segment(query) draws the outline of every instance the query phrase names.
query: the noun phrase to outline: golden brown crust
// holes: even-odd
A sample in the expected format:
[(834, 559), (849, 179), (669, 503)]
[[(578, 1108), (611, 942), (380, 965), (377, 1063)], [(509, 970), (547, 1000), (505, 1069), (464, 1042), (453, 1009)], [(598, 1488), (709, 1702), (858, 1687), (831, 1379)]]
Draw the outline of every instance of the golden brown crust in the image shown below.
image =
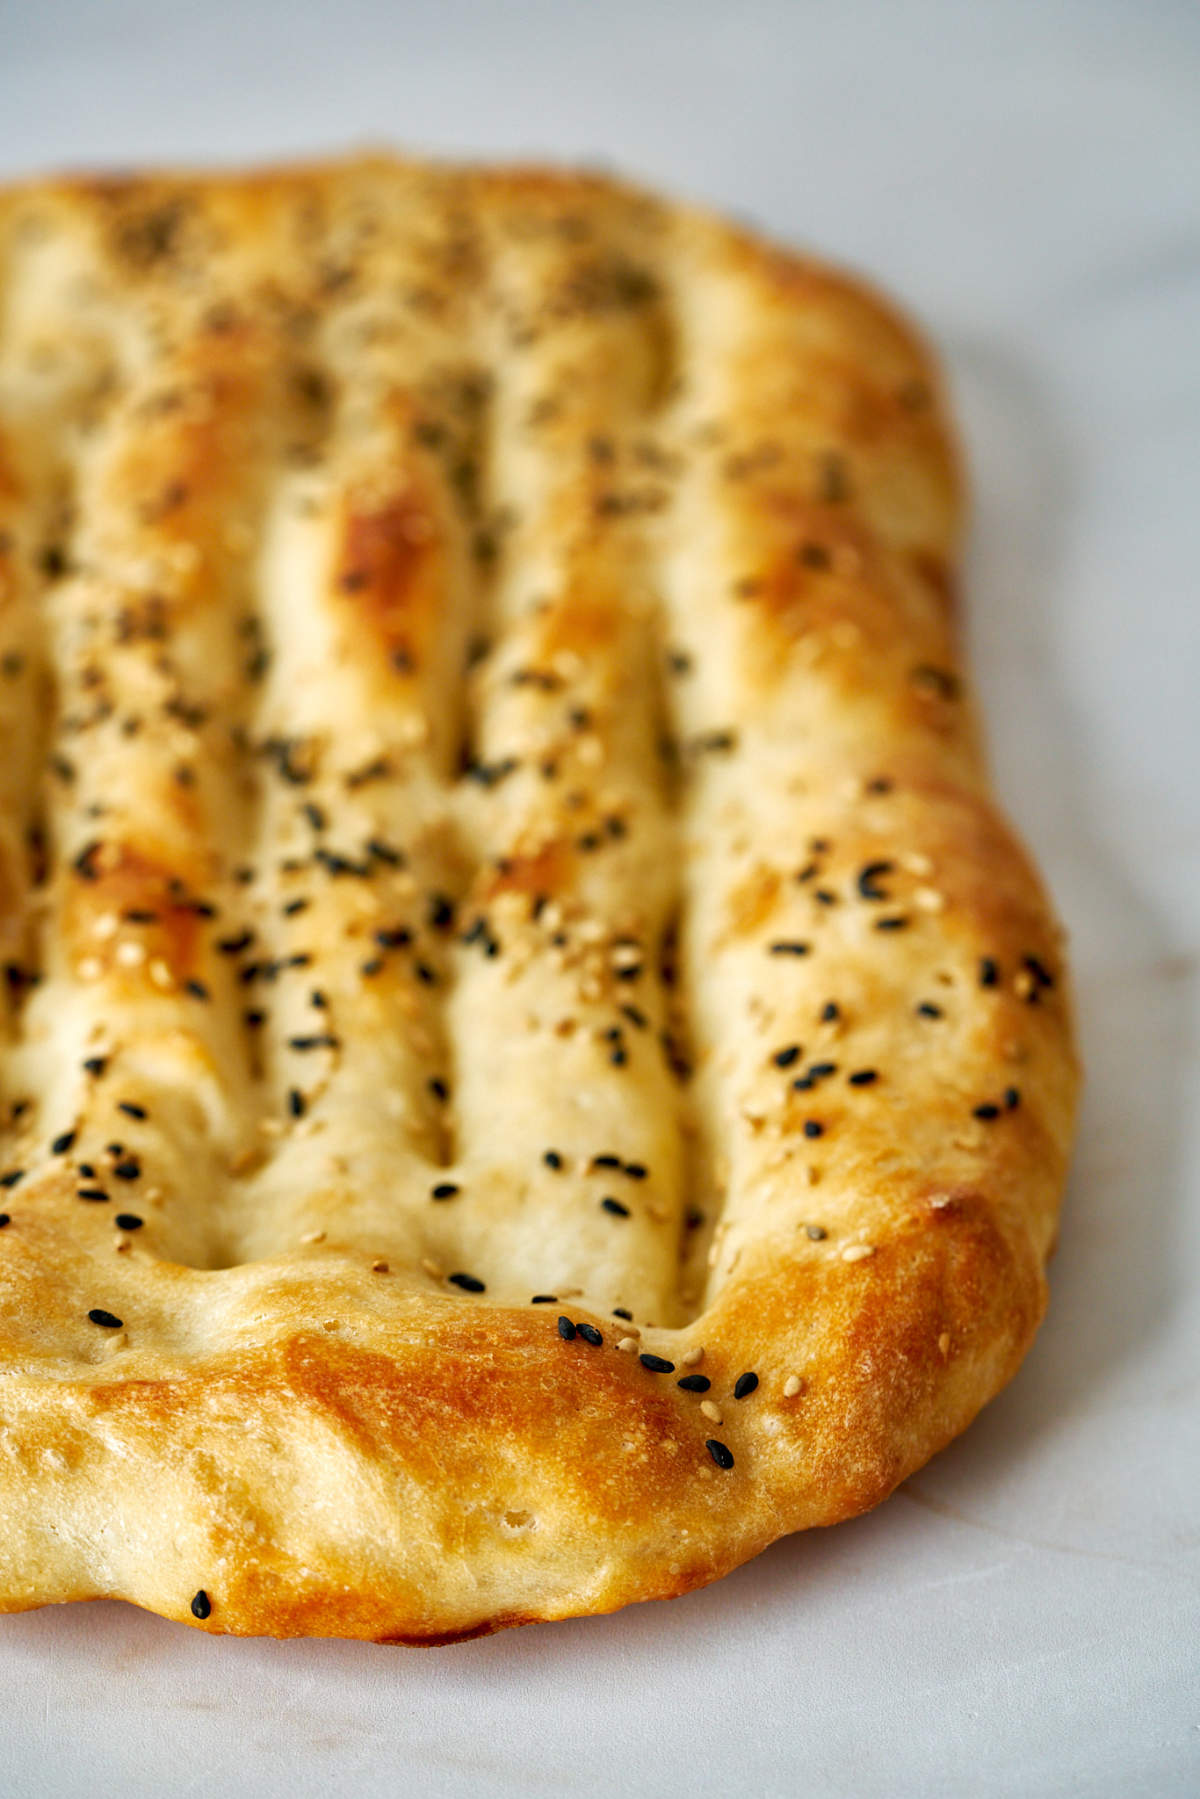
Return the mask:
[(5, 1188), (0, 1189), (0, 1609), (113, 1595), (212, 1631), (433, 1643), (688, 1591), (788, 1532), (861, 1513), (945, 1444), (1013, 1373), (1037, 1328), (1072, 1128), (1076, 1075), (1061, 937), (1037, 878), (989, 799), (956, 643), (954, 583), (962, 483), (934, 366), (908, 325), (854, 280), (604, 178), (377, 159), (241, 177), (85, 178), (0, 194), (0, 920), (8, 993), (0, 1066)]

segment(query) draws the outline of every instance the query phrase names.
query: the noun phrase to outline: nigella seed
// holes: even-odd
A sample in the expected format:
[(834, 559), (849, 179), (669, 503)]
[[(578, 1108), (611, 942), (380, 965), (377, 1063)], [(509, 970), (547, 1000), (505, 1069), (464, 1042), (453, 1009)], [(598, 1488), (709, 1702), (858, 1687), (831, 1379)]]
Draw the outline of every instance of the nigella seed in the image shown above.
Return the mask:
[(197, 1619), (202, 1621), (207, 1619), (211, 1614), (212, 1606), (208, 1594), (203, 1590), (199, 1590), (190, 1601), (190, 1610)]
[(665, 1358), (649, 1352), (643, 1352), (639, 1357), (642, 1366), (652, 1373), (670, 1373), (675, 1371), (675, 1364)]
[(568, 1316), (560, 1315), (557, 1320), (557, 1330), (560, 1337), (565, 1341), (570, 1341), (574, 1339), (577, 1333), (576, 1326)]
[(756, 1372), (748, 1371), (741, 1374), (736, 1381), (733, 1390), (734, 1398), (738, 1400), (746, 1398), (756, 1390), (759, 1384), (759, 1378)]
[(576, 1326), (577, 1335), (592, 1347), (600, 1347), (603, 1343), (603, 1337), (601, 1332), (594, 1326), (586, 1322), (579, 1322)]
[(107, 1310), (100, 1308), (94, 1308), (88, 1311), (88, 1319), (98, 1326), (108, 1329), (123, 1329), (123, 1321)]
[(676, 1384), (680, 1388), (686, 1391), (699, 1393), (708, 1391), (711, 1386), (711, 1380), (706, 1376), (699, 1374), (690, 1374), (679, 1379)]
[(734, 1465), (734, 1456), (725, 1443), (711, 1438), (706, 1440), (705, 1446), (713, 1461), (719, 1469), (726, 1470), (732, 1469)]
[(825, 1003), (820, 1014), (822, 1022), (834, 1022), (840, 1017), (840, 1010), (836, 1002), (831, 1000)]
[(531, 1297), (530, 1303), (536, 1305), (553, 1303), (557, 1303), (557, 1296), (548, 1294), (536, 1294)]
[(553, 1149), (548, 1149), (543, 1154), (543, 1161), (546, 1166), (555, 1171), (560, 1171), (563, 1166), (563, 1158), (559, 1152)]
[(434, 1185), (431, 1190), (431, 1198), (436, 1201), (444, 1201), (452, 1199), (458, 1195), (460, 1191), (458, 1184), (446, 1181)]

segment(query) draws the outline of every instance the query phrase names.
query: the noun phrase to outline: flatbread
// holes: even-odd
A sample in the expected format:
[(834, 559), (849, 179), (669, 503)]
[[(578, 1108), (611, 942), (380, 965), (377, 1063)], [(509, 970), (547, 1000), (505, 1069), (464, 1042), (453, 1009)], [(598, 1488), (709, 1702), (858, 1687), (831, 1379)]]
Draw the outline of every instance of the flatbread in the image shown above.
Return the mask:
[(0, 948), (6, 973), (0, 1262), (0, 1609), (115, 1596), (210, 1631), (434, 1642), (681, 1593), (726, 1572), (781, 1535), (873, 1507), (961, 1429), (1015, 1371), (1039, 1322), (1073, 1122), (1076, 1074), (1061, 935), (1035, 873), (990, 798), (955, 630), (962, 480), (935, 366), (907, 323), (857, 282), (692, 210), (598, 176), (370, 159), (264, 173), (46, 182), (0, 194)]

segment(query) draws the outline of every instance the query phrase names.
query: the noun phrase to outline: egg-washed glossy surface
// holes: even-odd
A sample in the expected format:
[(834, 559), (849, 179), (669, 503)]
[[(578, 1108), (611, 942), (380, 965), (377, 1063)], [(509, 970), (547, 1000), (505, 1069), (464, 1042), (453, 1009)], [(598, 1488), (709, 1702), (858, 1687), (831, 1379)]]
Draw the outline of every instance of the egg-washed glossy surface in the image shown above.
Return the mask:
[(908, 328), (858, 284), (612, 182), (533, 171), (463, 171), (378, 160), (238, 179), (105, 181), (9, 191), (2, 202), (0, 913), (9, 988), (4, 1087), (2, 1598), (8, 1609), (106, 1594), (215, 1630), (433, 1641), (680, 1592), (720, 1574), (779, 1535), (873, 1505), (957, 1431), (1014, 1370), (1039, 1320), (1076, 1088), (1061, 943), (1037, 881), (987, 796), (954, 638), (953, 580), (960, 497), (934, 370)]

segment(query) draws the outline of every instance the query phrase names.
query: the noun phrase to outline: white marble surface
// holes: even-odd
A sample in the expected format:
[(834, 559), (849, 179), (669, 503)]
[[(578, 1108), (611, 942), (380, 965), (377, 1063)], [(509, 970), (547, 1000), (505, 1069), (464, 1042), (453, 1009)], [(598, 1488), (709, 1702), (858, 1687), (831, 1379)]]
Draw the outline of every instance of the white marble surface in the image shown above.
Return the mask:
[(1193, 4), (784, 4), (373, 4), (0, 0), (0, 172), (140, 159), (272, 154), (384, 139), (448, 150), (529, 151), (601, 159), (715, 201), (871, 271), (909, 301), (942, 344), (955, 376), (978, 493), (969, 618), (1002, 792), (1044, 863), (1073, 932), (1090, 1087), (1047, 1325), (1021, 1375), (973, 1429), (873, 1517), (778, 1546), (719, 1586), (675, 1603), (423, 1653), (208, 1639), (112, 1604), (0, 1620), (0, 1789), (12, 1798), (89, 1792), (302, 1795), (889, 1795), (1181, 1795), (1200, 1791), (1200, 1192), (1195, 993), (1200, 880), (1200, 8)]

